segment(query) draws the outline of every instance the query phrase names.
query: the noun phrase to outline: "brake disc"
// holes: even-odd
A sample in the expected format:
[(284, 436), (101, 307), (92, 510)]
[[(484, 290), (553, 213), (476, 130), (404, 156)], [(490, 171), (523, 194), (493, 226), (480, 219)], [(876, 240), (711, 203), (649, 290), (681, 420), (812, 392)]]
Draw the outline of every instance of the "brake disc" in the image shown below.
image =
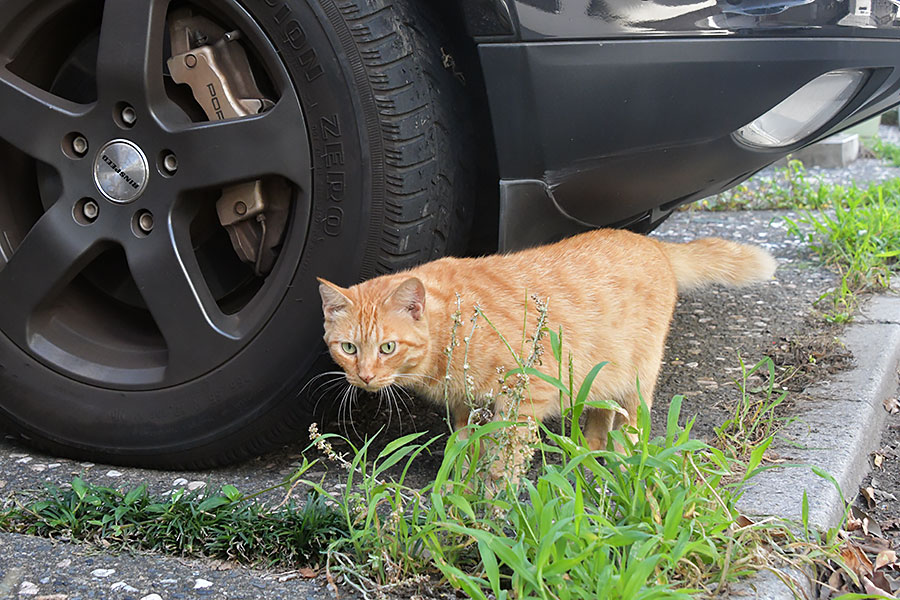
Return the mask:
[[(188, 8), (172, 11), (168, 21), (172, 55), (167, 61), (169, 72), (176, 83), (189, 85), (196, 101), (211, 121), (238, 118), (261, 113), (273, 107), (275, 103), (260, 92), (245, 50), (239, 41), (241, 37), (240, 31), (228, 31), (205, 17), (192, 14)], [(287, 220), (291, 191), (288, 183), (279, 178), (269, 178), (231, 185), (224, 188), (216, 205), (219, 222), (227, 231), (235, 252), (242, 261), (253, 265), (256, 276), (263, 276), (271, 270), (277, 256), (276, 248), (282, 241)]]

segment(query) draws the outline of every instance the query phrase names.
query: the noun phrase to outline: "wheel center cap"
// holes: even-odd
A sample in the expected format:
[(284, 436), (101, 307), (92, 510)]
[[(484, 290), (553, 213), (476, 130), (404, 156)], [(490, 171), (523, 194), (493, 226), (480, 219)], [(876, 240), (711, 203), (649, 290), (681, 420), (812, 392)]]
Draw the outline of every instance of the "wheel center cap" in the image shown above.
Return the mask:
[(94, 180), (100, 192), (111, 201), (119, 203), (127, 203), (133, 201), (143, 193), (149, 178), (149, 166), (146, 157), (140, 148), (132, 142), (122, 139), (117, 139), (109, 142), (99, 150), (95, 158), (93, 168)]

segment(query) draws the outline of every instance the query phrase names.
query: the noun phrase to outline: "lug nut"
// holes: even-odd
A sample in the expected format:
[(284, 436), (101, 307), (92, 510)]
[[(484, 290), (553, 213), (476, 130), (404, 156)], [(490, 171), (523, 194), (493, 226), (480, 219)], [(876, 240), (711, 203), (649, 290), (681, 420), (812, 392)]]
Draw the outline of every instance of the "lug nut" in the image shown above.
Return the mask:
[(194, 68), (197, 64), (197, 57), (192, 54), (187, 54), (184, 60), (187, 68)]
[(84, 156), (88, 149), (88, 143), (86, 139), (82, 136), (76, 136), (72, 141), (72, 149), (75, 154), (79, 156)]
[(138, 224), (140, 228), (143, 232), (148, 234), (152, 231), (153, 227), (153, 218), (152, 214), (148, 212), (144, 212), (139, 216), (138, 220)]
[(83, 215), (88, 221), (92, 221), (96, 219), (99, 213), (99, 207), (96, 202), (92, 201), (86, 201), (82, 207), (82, 211)]
[(129, 126), (135, 124), (137, 116), (135, 110), (130, 106), (125, 106), (121, 112), (121, 119), (123, 123)]
[(162, 164), (163, 168), (169, 175), (173, 175), (177, 171), (178, 165), (177, 157), (174, 154), (170, 153), (163, 158)]

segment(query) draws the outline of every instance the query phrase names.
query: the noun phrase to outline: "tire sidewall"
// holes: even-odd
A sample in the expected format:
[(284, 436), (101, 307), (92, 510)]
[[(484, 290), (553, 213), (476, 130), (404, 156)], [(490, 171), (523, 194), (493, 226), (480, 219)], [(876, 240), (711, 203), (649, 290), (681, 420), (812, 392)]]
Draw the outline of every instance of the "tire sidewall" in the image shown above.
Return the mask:
[(301, 422), (312, 410), (312, 399), (298, 392), (314, 365), (330, 362), (322, 342), (322, 322), (317, 275), (346, 286), (370, 274), (380, 228), (383, 187), (377, 167), (382, 159), (371, 129), (378, 126), (376, 107), (351, 33), (332, 0), (242, 0), (241, 5), (265, 31), (289, 72), (304, 109), (313, 167), (312, 201), (305, 246), (290, 285), (268, 324), (237, 355), (215, 370), (188, 383), (164, 389), (127, 392), (95, 387), (68, 378), (40, 363), (0, 335), (0, 406), (4, 415), (36, 441), (66, 453), (148, 464), (223, 462), (233, 447), (236, 456), (262, 430), (270, 437)]

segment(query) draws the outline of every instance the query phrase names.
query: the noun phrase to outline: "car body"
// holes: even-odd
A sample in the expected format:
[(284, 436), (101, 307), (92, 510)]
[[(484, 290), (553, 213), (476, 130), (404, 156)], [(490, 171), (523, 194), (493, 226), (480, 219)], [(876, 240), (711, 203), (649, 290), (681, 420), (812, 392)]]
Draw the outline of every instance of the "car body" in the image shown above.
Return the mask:
[[(476, 38), (492, 117), (500, 182), (500, 245), (510, 250), (590, 227), (611, 225), (650, 230), (679, 205), (719, 193), (791, 152), (886, 110), (900, 101), (897, 5), (889, 1), (755, 0), (680, 1), (674, 0), (500, 0), (464, 2), (470, 33)], [(794, 143), (774, 148), (758, 148), (741, 142), (734, 133), (820, 75), (839, 69), (861, 69), (867, 75), (852, 99), (815, 131)]]

